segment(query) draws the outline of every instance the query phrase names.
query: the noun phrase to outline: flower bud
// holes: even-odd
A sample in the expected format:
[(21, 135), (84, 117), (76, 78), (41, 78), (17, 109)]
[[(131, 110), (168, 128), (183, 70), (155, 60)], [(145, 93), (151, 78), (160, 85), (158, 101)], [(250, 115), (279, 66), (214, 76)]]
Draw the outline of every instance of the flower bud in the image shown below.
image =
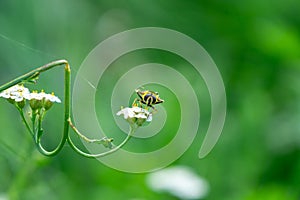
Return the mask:
[(29, 102), (30, 106), (32, 110), (36, 110), (42, 108), (42, 104), (43, 106), (42, 101), (43, 100), (31, 99)]
[(61, 101), (58, 97), (53, 94), (55, 93), (50, 93), (52, 94), (45, 94), (44, 97), (44, 101), (43, 105), (45, 109), (45, 110), (49, 110), (52, 106), (54, 102), (59, 103), (61, 103)]
[(22, 101), (16, 102), (17, 106), (22, 109), (25, 107), (25, 102), (26, 102), (24, 98)]
[(54, 103), (48, 100), (45, 100), (44, 103), (44, 105), (43, 105), (46, 111), (47, 110), (49, 110), (52, 106), (53, 104)]
[(146, 118), (137, 118), (136, 123), (138, 126), (142, 126), (146, 120)]

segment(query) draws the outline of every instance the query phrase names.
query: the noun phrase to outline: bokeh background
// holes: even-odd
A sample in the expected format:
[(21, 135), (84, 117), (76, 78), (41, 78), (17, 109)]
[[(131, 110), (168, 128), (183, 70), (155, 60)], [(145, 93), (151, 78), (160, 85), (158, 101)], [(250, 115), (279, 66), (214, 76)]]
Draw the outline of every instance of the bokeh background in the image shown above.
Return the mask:
[[(198, 134), (192, 145), (183, 156), (171, 165), (187, 166), (209, 183), (209, 190), (203, 199), (253, 200), (300, 199), (300, 78), (300, 17), (299, 12), (300, 2), (295, 0), (237, 1), (181, 1), (177, 0), (153, 1), (128, 0), (124, 1), (92, 0), (16, 1), (0, 0), (0, 80), (2, 84), (36, 67), (61, 58), (67, 59), (71, 63), (73, 79), (82, 61), (97, 44), (115, 33), (138, 27), (155, 26), (177, 30), (193, 38), (207, 50), (217, 65), (224, 80), (227, 96), (228, 106), (226, 123), (220, 140), (209, 156), (200, 160), (197, 155), (209, 121), (210, 102), (208, 93), (199, 90), (198, 97), (203, 114)], [(15, 109), (2, 99), (0, 105), (0, 199), (165, 199), (179, 199), (168, 192), (154, 192), (146, 181), (148, 174), (130, 174), (110, 169), (96, 160), (83, 158), (66, 146), (60, 154), (53, 158), (46, 158), (37, 152)], [(142, 61), (153, 61), (172, 66), (183, 73), (196, 89), (200, 78), (195, 78), (192, 70), (175, 64), (181, 62), (178, 58), (165, 52), (147, 50), (121, 58), (112, 67), (103, 81), (108, 95), (118, 73), (117, 64), (129, 67), (131, 63), (135, 65)], [(46, 132), (43, 142), (47, 148), (54, 148), (59, 141), (63, 120), (63, 105), (56, 105), (49, 113), (44, 123)], [(54, 91), (58, 96), (63, 97), (63, 69), (57, 69), (42, 75), (38, 84), (27, 86), (33, 89), (44, 89), (49, 92)], [(172, 103), (166, 104), (166, 108), (174, 117), (168, 121), (168, 132), (172, 133), (178, 126), (178, 103), (175, 97), (165, 89), (154, 84), (155, 90), (159, 90), (161, 95), (165, 92)], [(168, 142), (171, 136), (167, 135), (154, 142), (132, 141), (126, 148), (139, 151), (151, 150)], [(111, 120), (107, 120), (107, 129), (111, 129), (117, 141), (119, 131)], [(107, 103), (96, 105), (104, 110), (98, 114), (111, 117)], [(84, 147), (78, 139), (77, 144)]]

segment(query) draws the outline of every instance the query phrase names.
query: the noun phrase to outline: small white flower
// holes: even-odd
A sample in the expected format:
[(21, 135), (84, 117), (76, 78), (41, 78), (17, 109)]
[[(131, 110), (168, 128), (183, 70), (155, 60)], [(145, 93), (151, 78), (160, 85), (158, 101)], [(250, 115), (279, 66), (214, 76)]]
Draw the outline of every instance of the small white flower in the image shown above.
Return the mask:
[(47, 110), (51, 108), (54, 102), (55, 103), (61, 103), (61, 100), (52, 93), (53, 94), (44, 94), (44, 108)]
[(29, 89), (25, 87), (22, 85), (16, 85), (7, 89), (0, 93), (0, 97), (8, 99), (11, 103), (16, 102), (18, 103), (19, 107), (24, 107), (25, 105), (25, 99), (29, 100), (30, 106), (33, 110), (39, 109), (43, 107), (47, 110), (51, 107), (53, 103), (61, 103), (61, 101), (58, 97), (53, 94), (55, 93), (48, 94), (43, 91), (42, 90), (39, 94), (37, 91), (32, 91), (34, 92), (30, 93)]
[(42, 91), (43, 92), (37, 93), (38, 92), (33, 92), (29, 94), (26, 96), (28, 100), (43, 100), (43, 99), (47, 101), (59, 103), (61, 103), (61, 101), (58, 97), (53, 94), (55, 93), (48, 94)]
[(33, 91), (33, 92), (28, 94), (25, 98), (29, 100), (30, 106), (33, 110), (39, 109), (43, 107), (47, 110), (51, 108), (54, 102), (55, 103), (61, 103), (61, 101), (58, 97), (53, 94), (55, 93), (49, 94), (48, 94), (43, 91), (42, 90), (39, 94), (37, 91)]
[(148, 111), (140, 107), (134, 106), (131, 108), (134, 112), (138, 113), (141, 112), (145, 112), (150, 113)]
[(5, 98), (9, 98), (10, 97), (10, 93), (6, 90), (4, 90), (4, 91), (0, 93), (0, 97)]
[(137, 113), (135, 116), (136, 118), (147, 119), (147, 116), (143, 113)]
[(129, 108), (127, 107), (122, 109), (116, 114), (119, 116), (123, 114), (124, 115), (124, 119), (133, 118), (135, 117), (135, 113), (133, 112), (132, 108)]
[(152, 120), (152, 114), (150, 113), (147, 118), (146, 120), (147, 122), (151, 122)]
[(149, 111), (139, 107), (133, 106), (135, 107), (132, 107), (133, 112), (135, 113), (135, 117), (138, 118), (146, 119), (146, 121), (151, 122), (152, 120), (152, 113), (149, 112)]
[(29, 100), (42, 100), (44, 98), (45, 94), (44, 92), (38, 93), (35, 91), (33, 91), (33, 92), (27, 95), (26, 98)]
[(128, 121), (131, 125), (133, 125), (135, 124), (139, 126), (142, 126), (145, 121), (150, 122), (152, 121), (152, 114), (148, 111), (142, 108), (138, 107), (134, 107), (130, 108), (127, 107), (122, 109), (117, 113), (118, 116), (123, 114), (124, 115), (124, 119)]
[(141, 119), (145, 119), (150, 122), (151, 120), (152, 122), (152, 114), (148, 111), (142, 108), (138, 107), (134, 107), (130, 108), (126, 107), (127, 108), (124, 108), (117, 113), (118, 116), (123, 114), (124, 115), (124, 119), (132, 118)]
[(49, 101), (55, 103), (56, 102), (57, 103), (61, 103), (61, 101), (58, 97), (53, 94), (55, 93), (50, 93), (52, 94), (45, 94), (44, 96), (46, 101)]
[(15, 101), (16, 102), (20, 102), (27, 98), (27, 97), (30, 93), (29, 89), (25, 87), (22, 85), (15, 85), (5, 90), (0, 93), (0, 97), (6, 98), (7, 99), (11, 99)]

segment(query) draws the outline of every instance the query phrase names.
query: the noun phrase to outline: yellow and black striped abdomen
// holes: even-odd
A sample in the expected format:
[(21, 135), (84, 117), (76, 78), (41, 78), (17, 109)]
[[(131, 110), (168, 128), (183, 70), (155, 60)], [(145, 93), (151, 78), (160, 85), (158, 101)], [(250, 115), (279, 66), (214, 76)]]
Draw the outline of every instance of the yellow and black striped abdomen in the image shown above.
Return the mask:
[(153, 108), (153, 105), (157, 104), (162, 103), (165, 101), (161, 99), (160, 98), (157, 92), (154, 92), (147, 90), (144, 91), (140, 90), (137, 89), (136, 92), (140, 98), (140, 100), (139, 100), (141, 103)]
[(150, 93), (148, 94), (146, 94), (143, 99), (142, 101), (145, 101), (143, 103), (149, 106), (153, 105), (154, 103), (155, 105), (157, 100), (155, 96)]

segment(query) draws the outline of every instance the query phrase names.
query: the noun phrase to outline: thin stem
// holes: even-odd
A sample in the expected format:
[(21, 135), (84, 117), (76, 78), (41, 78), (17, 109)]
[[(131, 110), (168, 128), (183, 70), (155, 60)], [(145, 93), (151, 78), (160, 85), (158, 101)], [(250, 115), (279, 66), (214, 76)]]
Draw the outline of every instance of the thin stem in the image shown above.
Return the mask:
[(33, 134), (34, 136), (34, 140), (37, 144), (36, 129), (36, 119), (37, 115), (36, 110), (32, 110), (32, 115), (31, 119)]
[(21, 116), (22, 120), (26, 127), (29, 132), (33, 138), (34, 140), (34, 133), (31, 129), (25, 118), (23, 110), (20, 108), (18, 108), (18, 110)]
[(22, 118), (28, 130), (33, 137), (36, 145), (39, 152), (46, 156), (54, 156), (59, 153), (62, 149), (66, 141), (69, 143), (73, 150), (83, 156), (90, 158), (102, 157), (117, 151), (119, 149), (125, 144), (127, 143), (131, 136), (135, 131), (136, 129), (131, 127), (130, 132), (122, 143), (117, 146), (109, 151), (97, 154), (92, 154), (86, 153), (82, 151), (73, 143), (69, 134), (69, 126), (83, 139), (88, 142), (100, 142), (103, 140), (90, 139), (85, 136), (79, 132), (77, 128), (72, 124), (70, 116), (70, 88), (71, 72), (69, 64), (66, 60), (57, 60), (40, 67), (25, 74), (7, 83), (0, 86), (0, 92), (17, 84), (24, 82), (29, 82), (35, 80), (41, 73), (53, 68), (57, 66), (65, 66), (65, 82), (64, 89), (65, 87), (64, 112), (64, 125), (62, 137), (59, 144), (53, 151), (49, 151), (45, 150), (41, 143), (41, 134), (38, 133), (41, 131), (41, 125), (42, 121), (41, 118), (38, 122), (38, 129), (36, 129), (36, 113), (33, 113), (32, 125), (33, 131), (29, 126), (25, 118), (22, 110), (19, 110)]
[(108, 151), (102, 153), (96, 154), (92, 154), (86, 153), (82, 151), (77, 147), (76, 147), (72, 141), (70, 136), (69, 135), (67, 140), (72, 149), (79, 154), (85, 157), (90, 158), (94, 158), (103, 157), (110, 154), (115, 152), (125, 145), (129, 140), (134, 133), (136, 129), (130, 127), (130, 131), (129, 133), (123, 142), (114, 148)]
[(68, 65), (68, 62), (65, 60), (56, 60), (58, 61), (54, 61), (42, 66), (31, 71), (23, 75), (16, 78), (11, 81), (0, 86), (0, 92), (15, 85), (23, 82), (30, 81), (30, 79), (35, 78), (41, 74), (41, 73), (46, 71), (57, 66), (66, 65)]
[[(58, 146), (52, 151), (48, 151), (44, 149), (40, 142), (40, 138), (35, 138), (35, 142), (38, 148), (38, 149), (43, 155), (48, 156), (53, 156), (57, 154), (63, 147), (67, 139), (69, 129), (68, 120), (70, 116), (70, 67), (67, 61), (65, 60), (57, 60), (40, 67), (25, 74), (1, 86), (0, 87), (0, 92), (15, 85), (23, 82), (30, 81), (33, 79), (37, 78), (41, 73), (53, 68), (57, 66), (65, 66), (65, 99), (64, 103), (65, 107), (64, 116), (64, 128), (62, 138)], [(21, 112), (21, 116), (28, 130), (30, 130), (30, 128), (26, 121), (24, 116)], [(31, 134), (35, 135), (36, 130), (32, 130)], [(33, 128), (35, 129), (35, 122), (33, 122)]]
[(38, 115), (37, 128), (35, 133), (36, 137), (36, 143), (39, 143), (41, 137), (43, 132), (42, 126), (42, 122), (44, 115), (46, 111), (45, 112), (43, 108), (41, 109), (40, 109), (38, 114), (37, 117)]
[(103, 139), (91, 139), (87, 137), (81, 133), (80, 132), (73, 124), (70, 119), (68, 121), (70, 126), (75, 133), (82, 139), (86, 142), (88, 143), (92, 143), (99, 142), (103, 141)]
[[(71, 80), (70, 74), (71, 72), (69, 64), (68, 64), (66, 60), (63, 64), (65, 64), (65, 98), (64, 103), (65, 107), (64, 116), (64, 126), (63, 135), (61, 140), (58, 146), (53, 151), (49, 151), (45, 150), (41, 144), (40, 137), (38, 137), (37, 144), (36, 142), (39, 152), (46, 156), (54, 156), (59, 153), (62, 149), (68, 137), (69, 127), (68, 121), (70, 117), (70, 78)], [(44, 65), (48, 67), (45, 69), (41, 67), (41, 72), (45, 71), (52, 68), (54, 66), (48, 65)], [(57, 62), (53, 62), (53, 64), (57, 65)], [(62, 64), (61, 62), (58, 63)]]

